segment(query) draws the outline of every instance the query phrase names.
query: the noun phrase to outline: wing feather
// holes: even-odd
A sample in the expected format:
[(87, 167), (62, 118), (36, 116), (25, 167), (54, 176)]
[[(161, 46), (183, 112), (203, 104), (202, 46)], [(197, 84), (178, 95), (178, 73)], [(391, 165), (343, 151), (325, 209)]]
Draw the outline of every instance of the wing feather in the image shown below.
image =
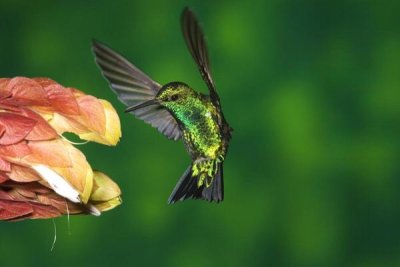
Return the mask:
[(210, 94), (210, 99), (220, 115), (218, 119), (218, 122), (222, 129), (223, 134), (225, 135), (228, 140), (231, 138), (231, 134), (232, 128), (228, 124), (225, 119), (221, 108), (220, 101), (219, 97), (216, 91), (215, 85), (211, 75), (210, 66), (207, 47), (203, 32), (194, 13), (190, 9), (186, 7), (182, 12), (181, 21), (182, 32), (187, 46), (191, 54), (197, 65), (201, 75), (207, 86), (209, 90)]
[(203, 32), (199, 24), (197, 19), (194, 14), (190, 9), (186, 7), (183, 11), (181, 19), (181, 23), (182, 31), (186, 44), (191, 54), (197, 65), (201, 75), (206, 84), (208, 88), (210, 93), (210, 97), (215, 106), (220, 109), (219, 97), (216, 91), (214, 82), (211, 75), (208, 53), (207, 47), (204, 36)]
[[(93, 41), (92, 48), (96, 62), (104, 77), (109, 83), (111, 88), (117, 95), (121, 102), (128, 106), (134, 106), (154, 98), (157, 94), (161, 87), (158, 83), (154, 81), (139, 69), (121, 55), (105, 45), (97, 41)], [(160, 106), (150, 106), (130, 112), (135, 116), (156, 128), (168, 138), (178, 140), (181, 136), (181, 131), (174, 117), (165, 109)]]

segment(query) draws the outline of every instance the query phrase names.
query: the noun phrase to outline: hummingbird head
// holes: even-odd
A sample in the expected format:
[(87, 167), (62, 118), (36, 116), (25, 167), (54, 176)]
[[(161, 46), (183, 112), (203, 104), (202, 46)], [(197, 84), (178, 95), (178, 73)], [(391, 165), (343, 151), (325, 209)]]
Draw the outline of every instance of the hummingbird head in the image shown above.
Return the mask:
[(156, 97), (160, 105), (164, 107), (173, 111), (183, 105), (187, 104), (191, 98), (195, 96), (196, 92), (190, 88), (187, 84), (180, 82), (172, 82), (163, 86), (158, 93)]
[(172, 82), (163, 86), (159, 91), (155, 98), (135, 106), (129, 107), (125, 110), (128, 112), (136, 110), (150, 105), (159, 105), (173, 112), (176, 112), (189, 104), (191, 99), (196, 96), (196, 92), (192, 89), (186, 84), (181, 82)]

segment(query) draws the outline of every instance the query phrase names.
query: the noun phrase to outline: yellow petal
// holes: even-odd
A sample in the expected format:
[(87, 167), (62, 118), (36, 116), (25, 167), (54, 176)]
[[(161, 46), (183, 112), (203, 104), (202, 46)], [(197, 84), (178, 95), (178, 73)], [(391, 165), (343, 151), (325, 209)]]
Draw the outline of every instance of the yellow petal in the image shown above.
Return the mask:
[(55, 129), (58, 134), (61, 134), (65, 132), (69, 132), (74, 133), (84, 140), (92, 141), (107, 145), (116, 145), (121, 137), (121, 127), (119, 118), (117, 113), (111, 104), (107, 101), (92, 97), (84, 96), (78, 102), (81, 107), (85, 106), (86, 107), (81, 109), (81, 115), (70, 115), (55, 113), (51, 116), (40, 110), (42, 116), (46, 116), (50, 125)]
[(80, 193), (69, 183), (62, 177), (57, 173), (50, 168), (44, 165), (38, 164), (37, 165), (33, 165), (32, 168), (40, 174), (40, 175), (47, 184), (59, 195), (66, 198), (71, 201), (75, 203), (80, 203), (81, 201), (80, 196), (79, 198)]
[(89, 131), (86, 126), (70, 118), (57, 113), (54, 113), (53, 115), (48, 122), (55, 129), (58, 134), (62, 134), (65, 132), (69, 132), (74, 133), (78, 135), (81, 133), (84, 133)]
[(92, 141), (107, 145), (116, 145), (121, 137), (121, 130), (120, 121), (118, 116), (115, 110), (111, 104), (107, 101), (99, 99), (99, 101), (102, 105), (105, 117), (105, 131), (101, 132), (95, 131), (78, 134), (81, 139)]
[(80, 198), (83, 203), (87, 203), (89, 199), (92, 190), (93, 184), (93, 172), (83, 153), (68, 142), (64, 141), (66, 151), (68, 151), (72, 165), (71, 167), (57, 167), (53, 169), (63, 177), (74, 187), (80, 192)]
[[(81, 201), (86, 204), (91, 194), (93, 183), (93, 172), (83, 153), (68, 142), (61, 139), (55, 139), (57, 140), (45, 141), (32, 141), (28, 143), (31, 153), (22, 158), (20, 162), (26, 166), (41, 165), (46, 166), (68, 182), (71, 186), (79, 192)], [(48, 181), (43, 181), (40, 183), (53, 187)]]
[(107, 176), (103, 173), (95, 171), (93, 176), (94, 180), (93, 186), (92, 193), (90, 197), (90, 201), (107, 201), (115, 198), (120, 196), (121, 195), (121, 191), (117, 184)]
[(95, 207), (99, 210), (103, 212), (114, 208), (122, 203), (122, 201), (120, 197), (117, 197), (115, 198), (105, 202), (102, 202), (95, 204)]

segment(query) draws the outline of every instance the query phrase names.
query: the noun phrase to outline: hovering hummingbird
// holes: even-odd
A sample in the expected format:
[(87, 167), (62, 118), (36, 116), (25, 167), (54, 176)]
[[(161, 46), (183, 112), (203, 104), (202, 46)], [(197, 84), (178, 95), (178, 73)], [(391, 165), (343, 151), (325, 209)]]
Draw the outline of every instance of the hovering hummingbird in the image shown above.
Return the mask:
[(203, 33), (194, 14), (189, 8), (184, 8), (181, 17), (181, 25), (184, 38), (188, 48), (198, 67), (202, 77), (209, 90), (209, 95), (205, 95), (194, 90), (188, 85), (182, 82), (171, 82), (162, 86), (153, 80), (122, 56), (103, 44), (93, 40), (92, 49), (94, 53), (96, 62), (103, 75), (109, 83), (111, 88), (118, 96), (119, 100), (129, 107), (125, 110), (156, 128), (168, 138), (175, 140), (182, 138), (187, 150), (191, 157), (192, 163), (180, 178), (168, 200), (169, 204), (190, 198), (219, 202), (223, 200), (224, 195), (223, 182), (223, 164), (231, 137), (232, 128), (227, 123), (222, 112), (219, 98), (211, 75), (207, 49)]

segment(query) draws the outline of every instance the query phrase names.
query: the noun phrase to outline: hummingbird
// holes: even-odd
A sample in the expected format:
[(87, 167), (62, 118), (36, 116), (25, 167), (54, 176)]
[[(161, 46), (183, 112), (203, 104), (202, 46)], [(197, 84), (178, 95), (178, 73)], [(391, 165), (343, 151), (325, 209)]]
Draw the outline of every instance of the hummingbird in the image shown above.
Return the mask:
[(175, 81), (162, 85), (154, 81), (138, 68), (120, 54), (100, 42), (93, 40), (92, 47), (96, 62), (104, 77), (121, 102), (127, 106), (125, 111), (130, 113), (154, 127), (168, 138), (174, 140), (182, 139), (187, 151), (191, 158), (191, 163), (177, 183), (168, 200), (169, 204), (188, 199), (201, 199), (211, 202), (220, 202), (224, 199), (223, 176), (223, 163), (225, 159), (233, 130), (226, 121), (222, 112), (220, 101), (210, 70), (208, 52), (203, 32), (194, 13), (187, 6), (183, 11), (181, 17), (181, 25), (183, 36), (189, 51), (197, 65), (201, 75), (209, 90), (209, 96), (196, 91), (184, 82)]

